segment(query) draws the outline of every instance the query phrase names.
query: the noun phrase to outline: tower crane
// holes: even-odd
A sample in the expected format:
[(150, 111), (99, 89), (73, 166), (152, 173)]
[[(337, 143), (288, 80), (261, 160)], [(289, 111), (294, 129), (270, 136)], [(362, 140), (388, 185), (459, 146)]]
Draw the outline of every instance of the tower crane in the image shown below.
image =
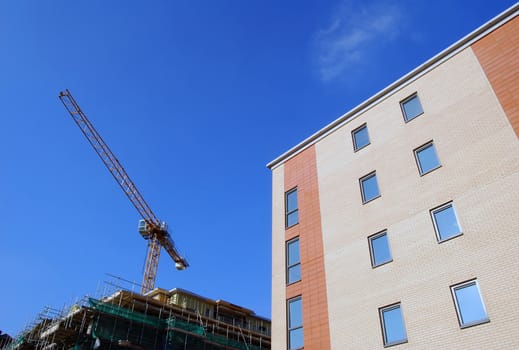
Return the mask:
[(185, 270), (189, 265), (186, 259), (179, 254), (171, 237), (166, 223), (159, 220), (142, 196), (118, 160), (104, 141), (67, 89), (59, 93), (59, 98), (73, 119), (101, 159), (116, 181), (141, 216), (138, 227), (139, 232), (148, 243), (141, 293), (144, 294), (150, 291), (154, 288), (161, 248), (162, 246), (173, 260), (174, 260), (177, 270)]

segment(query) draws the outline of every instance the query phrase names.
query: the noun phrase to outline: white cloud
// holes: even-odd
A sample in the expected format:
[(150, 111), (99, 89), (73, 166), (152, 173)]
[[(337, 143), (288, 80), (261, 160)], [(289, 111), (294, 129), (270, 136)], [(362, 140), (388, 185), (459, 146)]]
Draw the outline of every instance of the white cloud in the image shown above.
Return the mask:
[(343, 2), (330, 20), (326, 29), (319, 30), (315, 36), (318, 70), (322, 81), (330, 81), (352, 70), (356, 69), (366, 61), (377, 46), (382, 43), (394, 40), (399, 34), (401, 30), (402, 17), (400, 9), (395, 5), (386, 4), (379, 2), (363, 3), (354, 6), (347, 2)]

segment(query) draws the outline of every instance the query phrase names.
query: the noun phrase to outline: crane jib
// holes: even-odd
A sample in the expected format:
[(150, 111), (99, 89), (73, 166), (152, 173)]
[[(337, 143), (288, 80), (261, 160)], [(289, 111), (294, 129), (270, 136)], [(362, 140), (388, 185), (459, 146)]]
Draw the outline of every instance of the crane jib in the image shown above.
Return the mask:
[(116, 181), (143, 219), (139, 223), (139, 231), (144, 238), (148, 240), (148, 250), (146, 260), (142, 286), (142, 293), (145, 294), (153, 289), (157, 270), (161, 247), (165, 249), (176, 264), (176, 269), (183, 270), (189, 266), (186, 259), (181, 256), (175, 247), (174, 243), (167, 230), (167, 225), (159, 220), (144, 199), (120, 163), (113, 153), (81, 109), (75, 100), (68, 89), (59, 93), (60, 99), (69, 113)]

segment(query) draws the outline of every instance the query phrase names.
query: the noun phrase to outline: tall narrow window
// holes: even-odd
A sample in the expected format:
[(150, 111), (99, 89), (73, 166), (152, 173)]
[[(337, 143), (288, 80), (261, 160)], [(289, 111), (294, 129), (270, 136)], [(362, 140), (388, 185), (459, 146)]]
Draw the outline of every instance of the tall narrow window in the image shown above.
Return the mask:
[(426, 144), (418, 148), (414, 151), (417, 164), (419, 169), (420, 175), (426, 174), (440, 167), (441, 165), (439, 161), (435, 147), (432, 141), (431, 141)]
[(297, 188), (295, 188), (285, 193), (286, 218), (286, 228), (290, 227), (298, 223), (298, 197)]
[(415, 93), (409, 97), (404, 100), (400, 103), (403, 115), (406, 122), (407, 122), (415, 118), (423, 113), (423, 110), (419, 99), (417, 94)]
[(363, 124), (363, 125), (352, 131), (352, 137), (354, 149), (354, 151), (360, 150), (370, 144), (369, 136), (368, 131), (367, 124)]
[(303, 320), (302, 311), (302, 300), (300, 296), (295, 298), (288, 300), (287, 310), (288, 332), (288, 350), (294, 350), (304, 348)]
[(364, 204), (374, 199), (379, 197), (380, 195), (379, 189), (377, 181), (376, 172), (373, 172), (359, 179), (361, 190), (362, 200)]
[(287, 271), (286, 270), (287, 285), (301, 280), (301, 273), (300, 254), (300, 250), (299, 237), (291, 240), (286, 243), (286, 249)]
[(463, 328), (479, 324), (489, 321), (485, 307), (483, 302), (478, 284), (476, 280), (473, 280), (456, 285), (450, 287), (453, 297), (461, 329)]
[(457, 236), (462, 234), (462, 232), (456, 213), (453, 203), (450, 202), (441, 206), (431, 210), (431, 215), (436, 233), (438, 241), (441, 242)]
[(390, 250), (389, 243), (386, 230), (368, 237), (371, 259), (372, 267), (376, 267), (378, 266), (392, 261), (392, 258)]
[(384, 346), (387, 346), (399, 344), (407, 342), (407, 338), (405, 326), (402, 314), (400, 302), (396, 304), (390, 305), (379, 309), (379, 313), (381, 322), (383, 337)]

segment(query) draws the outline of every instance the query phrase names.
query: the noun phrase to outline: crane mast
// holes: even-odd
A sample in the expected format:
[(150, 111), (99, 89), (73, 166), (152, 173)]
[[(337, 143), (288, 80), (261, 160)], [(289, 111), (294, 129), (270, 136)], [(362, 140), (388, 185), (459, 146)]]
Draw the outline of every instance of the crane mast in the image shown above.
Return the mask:
[(162, 246), (174, 261), (177, 269), (182, 270), (186, 269), (189, 265), (186, 259), (179, 254), (171, 237), (168, 231), (167, 225), (159, 220), (142, 196), (118, 160), (81, 109), (75, 100), (68, 89), (59, 93), (60, 99), (71, 116), (101, 159), (116, 181), (143, 219), (139, 221), (139, 232), (148, 243), (144, 274), (142, 284), (142, 294), (145, 294), (154, 288), (161, 248)]

